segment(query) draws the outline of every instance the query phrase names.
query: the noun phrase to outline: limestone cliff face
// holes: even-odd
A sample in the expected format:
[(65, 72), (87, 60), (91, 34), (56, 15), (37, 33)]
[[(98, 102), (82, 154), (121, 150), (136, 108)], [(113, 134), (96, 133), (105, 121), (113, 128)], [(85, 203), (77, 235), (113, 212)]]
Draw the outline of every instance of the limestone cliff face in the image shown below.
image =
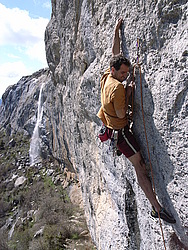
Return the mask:
[[(187, 1), (69, 1), (58, 0), (52, 1), (53, 11), (51, 20), (46, 30), (46, 42), (47, 60), (53, 75), (53, 79), (56, 86), (55, 93), (48, 93), (56, 99), (50, 115), (53, 123), (54, 142), (53, 146), (58, 158), (61, 153), (61, 139), (65, 143), (68, 157), (79, 174), (88, 224), (93, 238), (99, 249), (163, 249), (162, 239), (158, 222), (152, 220), (149, 214), (151, 208), (143, 193), (138, 185), (133, 168), (123, 156), (114, 159), (107, 143), (101, 144), (97, 138), (97, 133), (101, 124), (96, 115), (100, 105), (100, 88), (99, 83), (101, 75), (108, 66), (110, 56), (114, 26), (119, 16), (124, 17), (124, 26), (122, 30), (122, 52), (133, 61), (136, 59), (137, 53), (136, 44), (137, 36), (140, 40), (140, 57), (142, 64), (142, 84), (146, 127), (157, 194), (160, 201), (175, 217), (178, 222), (173, 227), (163, 223), (164, 234), (168, 249), (172, 249), (175, 245), (174, 241), (179, 239), (183, 244), (188, 246), (186, 231), (187, 227), (187, 176), (186, 172), (187, 160), (187, 70)], [(134, 115), (134, 130), (140, 144), (147, 163), (148, 159), (141, 112), (139, 77), (136, 78), (136, 85)]]
[[(44, 130), (41, 134), (43, 145), (43, 155), (48, 157), (49, 151), (53, 156), (61, 161), (67, 158), (79, 176), (87, 222), (92, 237), (99, 250), (110, 249), (114, 250), (121, 249), (163, 249), (163, 243), (159, 223), (150, 217), (151, 207), (138, 184), (133, 167), (124, 156), (114, 158), (109, 147), (109, 142), (102, 144), (97, 137), (101, 123), (96, 115), (100, 107), (100, 78), (107, 67), (111, 56), (111, 49), (114, 26), (119, 16), (124, 17), (124, 23), (121, 34), (122, 42), (122, 51), (134, 63), (137, 56), (136, 40), (140, 38), (140, 53), (143, 99), (146, 128), (155, 183), (158, 199), (176, 218), (177, 223), (172, 226), (162, 222), (167, 249), (184, 249), (188, 248), (187, 234), (188, 228), (187, 211), (188, 213), (187, 176), (187, 96), (188, 83), (187, 78), (187, 58), (188, 54), (187, 41), (187, 12), (188, 6), (187, 1), (172, 1), (168, 0), (152, 1), (133, 0), (127, 1), (100, 1), (86, 0), (78, 1), (52, 0), (52, 16), (46, 30), (45, 38), (47, 59), (51, 75), (46, 76), (44, 91)], [(139, 76), (137, 73), (134, 107), (134, 130), (146, 162), (149, 167), (146, 143), (142, 118)], [(3, 101), (4, 105), (8, 102), (9, 90)], [(22, 126), (27, 131), (32, 131), (31, 126)], [(30, 113), (28, 119), (34, 119), (35, 115)]]

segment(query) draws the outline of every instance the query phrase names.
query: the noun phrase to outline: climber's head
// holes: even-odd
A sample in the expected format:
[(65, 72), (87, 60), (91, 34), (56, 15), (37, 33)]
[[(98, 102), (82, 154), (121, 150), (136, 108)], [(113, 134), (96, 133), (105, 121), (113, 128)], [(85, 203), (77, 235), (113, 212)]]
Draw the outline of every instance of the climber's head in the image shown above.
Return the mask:
[(125, 80), (129, 72), (129, 69), (131, 65), (130, 61), (127, 58), (120, 54), (113, 56), (110, 61), (110, 68), (112, 76), (119, 81), (122, 82)]

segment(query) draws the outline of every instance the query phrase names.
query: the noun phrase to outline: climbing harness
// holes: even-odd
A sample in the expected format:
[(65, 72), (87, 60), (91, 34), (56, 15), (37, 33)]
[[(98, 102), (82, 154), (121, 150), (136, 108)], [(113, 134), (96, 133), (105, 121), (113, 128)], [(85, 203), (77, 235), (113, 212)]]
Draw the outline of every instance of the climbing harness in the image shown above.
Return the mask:
[[(154, 195), (156, 196), (155, 186), (153, 173), (151, 161), (149, 147), (147, 136), (145, 122), (144, 114), (143, 103), (142, 85), (142, 81), (141, 66), (139, 61), (140, 53), (139, 49), (140, 50), (139, 40), (137, 37), (137, 58), (136, 65), (133, 66), (133, 74), (135, 74), (135, 69), (138, 68), (140, 79), (140, 83), (141, 101), (141, 105), (143, 121), (145, 135), (147, 147), (148, 155), (150, 166), (150, 168), (152, 180)], [(157, 211), (160, 225), (162, 237), (164, 245), (164, 249), (166, 250), (166, 248), (164, 236), (160, 215), (160, 211)], [(133, 75), (133, 80), (135, 76), (136, 75)], [(132, 102), (133, 100), (133, 95), (132, 97)], [(132, 105), (132, 110), (133, 108), (133, 103)]]
[(99, 132), (98, 136), (101, 141), (102, 142), (103, 142), (109, 139), (109, 136), (107, 127), (103, 124)]

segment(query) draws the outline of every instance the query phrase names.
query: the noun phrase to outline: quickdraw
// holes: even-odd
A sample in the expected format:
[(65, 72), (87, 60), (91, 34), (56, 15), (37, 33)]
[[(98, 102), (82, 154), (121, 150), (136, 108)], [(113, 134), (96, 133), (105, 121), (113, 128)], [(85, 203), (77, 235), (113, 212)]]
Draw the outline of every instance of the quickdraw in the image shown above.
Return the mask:
[(113, 152), (113, 153), (114, 158), (117, 154), (117, 150), (119, 149), (117, 149), (118, 135), (118, 130), (113, 130), (111, 140), (111, 144)]

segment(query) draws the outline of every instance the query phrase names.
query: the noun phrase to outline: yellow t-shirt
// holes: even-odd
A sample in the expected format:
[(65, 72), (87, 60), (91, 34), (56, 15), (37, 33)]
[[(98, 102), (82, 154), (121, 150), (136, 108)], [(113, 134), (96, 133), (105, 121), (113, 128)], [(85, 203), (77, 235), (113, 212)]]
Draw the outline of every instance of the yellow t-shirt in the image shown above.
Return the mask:
[(120, 109), (125, 108), (126, 102), (125, 104), (126, 93), (125, 89), (122, 83), (117, 80), (111, 75), (110, 70), (109, 68), (104, 74), (101, 79), (101, 103), (102, 105), (97, 115), (107, 127), (114, 129), (120, 129), (126, 126), (128, 123), (127, 117), (121, 118), (118, 117), (115, 111)]

